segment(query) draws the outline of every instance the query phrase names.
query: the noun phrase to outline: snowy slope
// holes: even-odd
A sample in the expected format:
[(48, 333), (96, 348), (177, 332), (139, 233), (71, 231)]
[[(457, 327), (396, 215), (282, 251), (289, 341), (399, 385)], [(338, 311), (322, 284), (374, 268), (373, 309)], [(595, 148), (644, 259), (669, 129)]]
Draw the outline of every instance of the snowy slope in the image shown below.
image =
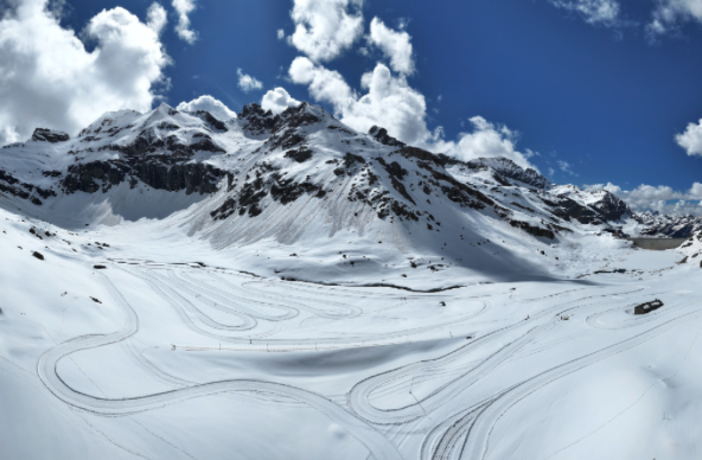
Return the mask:
[[(178, 232), (156, 234), (154, 221), (75, 232), (0, 210), (0, 278), (3, 282), (0, 321), (0, 441), (4, 459), (74, 458), (301, 458), (396, 459), (451, 458), (544, 458), (694, 458), (701, 447), (695, 423), (699, 399), (701, 304), (693, 285), (700, 273), (697, 266), (675, 264), (680, 255), (601, 246), (595, 237), (588, 243), (601, 259), (580, 262), (581, 281), (553, 282), (498, 282), (429, 293), (413, 292), (384, 287), (346, 287), (294, 282), (247, 273), (262, 266), (213, 248), (206, 240), (188, 239)], [(647, 315), (633, 316), (634, 306), (660, 298), (666, 306)], [(369, 272), (359, 271), (355, 283), (370, 284), (378, 280)], [(448, 273), (444, 282), (459, 284), (464, 280)]]
[[(338, 280), (351, 280), (359, 269), (373, 271), (384, 282), (395, 282), (410, 272), (434, 273), (449, 269), (478, 282), (495, 276), (505, 278), (569, 276), (567, 261), (584, 236), (605, 233), (621, 235), (620, 225), (631, 212), (623, 202), (607, 192), (585, 192), (574, 187), (555, 186), (533, 169), (525, 170), (506, 159), (483, 159), (465, 163), (410, 147), (390, 137), (384, 129), (374, 127), (368, 135), (349, 129), (320, 107), (304, 104), (275, 116), (254, 104), (245, 107), (236, 119), (220, 121), (206, 112), (182, 113), (164, 104), (146, 115), (130, 111), (106, 114), (72, 140), (62, 133), (38, 132), (31, 141), (4, 149), (0, 158), (0, 188), (5, 206), (71, 229), (134, 222), (142, 218), (159, 219), (166, 228), (178, 227), (190, 237), (208, 240), (215, 249), (240, 248), (243, 253), (260, 250), (298, 257), (264, 268), (288, 277), (313, 279), (320, 274)], [(549, 269), (532, 262), (536, 255), (552, 260)]]
[[(39, 130), (30, 141), (0, 150), (0, 446), (0, 459), (144, 458), (149, 459), (464, 459), (697, 458), (702, 447), (696, 422), (702, 394), (700, 385), (702, 312), (698, 289), (700, 238), (696, 235), (678, 251), (649, 252), (634, 249), (619, 236), (636, 215), (612, 194), (552, 184), (534, 170), (526, 170), (505, 159), (483, 159), (466, 163), (403, 145), (378, 127), (365, 134), (353, 131), (318, 107), (305, 105), (276, 117), (252, 104), (234, 120), (218, 120), (206, 113), (186, 114), (164, 105), (146, 115), (129, 111), (106, 114), (72, 140), (62, 133)], [(655, 299), (665, 304), (660, 309), (647, 310)]]

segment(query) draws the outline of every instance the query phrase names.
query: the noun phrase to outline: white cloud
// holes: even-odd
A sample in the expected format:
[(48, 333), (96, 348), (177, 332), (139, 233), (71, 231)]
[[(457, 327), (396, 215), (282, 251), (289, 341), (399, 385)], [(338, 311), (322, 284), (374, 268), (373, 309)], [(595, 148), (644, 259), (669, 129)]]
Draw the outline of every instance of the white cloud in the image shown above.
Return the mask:
[(173, 0), (172, 5), (178, 14), (179, 20), (175, 28), (176, 32), (180, 38), (190, 44), (193, 44), (197, 39), (197, 33), (190, 28), (191, 24), (189, 15), (195, 8), (195, 4), (196, 0)]
[(426, 126), (426, 102), (423, 95), (409, 86), (403, 75), (395, 77), (385, 65), (378, 63), (373, 71), (362, 75), (361, 86), (367, 93), (347, 106), (343, 111), (343, 121), (358, 130), (366, 132), (374, 125), (385, 127), (391, 135), (411, 144), (418, 144), (424, 142), (430, 137), (430, 133)]
[(657, 6), (652, 15), (652, 21), (647, 25), (647, 30), (653, 37), (661, 35), (677, 29), (680, 22), (691, 20), (702, 22), (702, 1), (698, 0), (659, 0)]
[(621, 6), (617, 0), (548, 0), (551, 4), (561, 9), (576, 13), (582, 17), (586, 22), (593, 25), (616, 26), (620, 24), (620, 16)]
[(227, 121), (238, 116), (232, 111), (222, 102), (209, 95), (204, 95), (188, 102), (182, 102), (177, 106), (177, 110), (187, 112), (207, 111), (216, 118), (222, 121)]
[(702, 155), (702, 119), (697, 123), (699, 124), (689, 123), (684, 133), (675, 135), (676, 142), (683, 148), (684, 148), (689, 156), (698, 155)]
[(259, 90), (263, 88), (263, 85), (260, 81), (253, 77), (244, 73), (240, 67), (237, 72), (239, 78), (238, 85), (244, 92), (249, 92), (253, 90)]
[[(359, 94), (349, 86), (342, 75), (319, 64), (321, 52), (315, 48), (316, 57), (308, 52), (309, 57), (298, 57), (292, 63), (289, 70), (290, 79), (295, 83), (307, 85), (311, 96), (318, 101), (331, 104), (334, 112), (344, 123), (361, 132), (366, 132), (374, 125), (386, 128), (389, 134), (406, 143), (466, 160), (484, 157), (507, 157), (523, 167), (533, 167), (527, 159), (537, 154), (528, 150), (524, 154), (516, 150), (516, 134), (503, 126), (497, 126), (480, 117), (470, 118), (474, 132), (461, 134), (457, 142), (446, 141), (443, 136), (443, 130), (440, 126), (431, 133), (426, 124), (427, 107), (425, 97), (407, 83), (407, 76), (413, 74), (415, 70), (411, 37), (407, 32), (391, 30), (377, 17), (371, 21), (370, 33), (366, 38), (368, 45), (378, 47), (388, 59), (395, 74), (384, 64), (378, 62), (373, 70), (364, 74), (361, 79), (363, 94)], [(344, 12), (348, 1), (332, 0), (326, 6), (336, 5), (336, 13)], [(309, 8), (319, 1), (296, 1), (296, 6), (305, 3)], [(326, 57), (335, 57), (341, 48), (336, 48)], [(362, 47), (359, 51), (365, 55), (369, 54), (367, 49)], [(354, 38), (346, 41), (350, 47)], [(355, 17), (362, 21), (359, 14)]]
[(157, 33), (164, 24), (160, 7), (152, 6), (149, 10), (149, 22), (145, 24), (128, 11), (120, 7), (103, 11), (91, 19), (83, 33), (86, 37), (95, 41), (96, 45), (92, 52), (87, 51), (83, 43), (72, 30), (62, 28), (56, 16), (47, 10), (48, 0), (21, 0), (0, 22), (0, 131), (0, 144), (27, 138), (36, 127), (52, 128), (74, 133), (93, 121), (105, 112), (123, 109), (149, 110), (155, 97), (153, 86), (164, 81), (162, 70), (169, 62)]
[(406, 32), (397, 32), (385, 26), (385, 24), (377, 17), (372, 20), (370, 27), (370, 33), (367, 39), (368, 43), (376, 46), (381, 49), (387, 58), (390, 59), (390, 64), (393, 70), (399, 73), (410, 75), (414, 73), (415, 67), (413, 56), (413, 48), (411, 44), (411, 36)]
[(289, 43), (305, 54), (315, 62), (322, 62), (332, 60), (352, 45), (363, 32), (363, 17), (360, 9), (363, 4), (363, 0), (294, 0), (294, 5), (291, 16), (296, 25), (295, 32), (288, 37)]
[(473, 132), (460, 134), (458, 143), (449, 142), (444, 143), (445, 153), (464, 161), (468, 161), (479, 158), (502, 157), (510, 159), (522, 167), (537, 169), (526, 160), (530, 156), (534, 156), (534, 151), (527, 154), (522, 153), (516, 150), (517, 133), (504, 126), (499, 126), (489, 122), (482, 117), (476, 116), (469, 120), (473, 127)]
[(339, 72), (329, 70), (321, 66), (316, 65), (307, 58), (303, 57), (297, 57), (292, 63), (289, 70), (289, 76), (294, 83), (308, 85), (310, 94), (317, 100), (331, 103), (334, 107), (337, 113), (343, 113), (348, 104), (353, 103), (354, 93)]
[(159, 35), (163, 29), (168, 22), (166, 10), (158, 3), (153, 3), (147, 11), (147, 25)]
[(339, 73), (314, 64), (308, 58), (298, 57), (292, 63), (289, 73), (293, 82), (308, 85), (310, 93), (315, 100), (327, 102), (333, 105), (335, 113), (342, 118), (343, 122), (361, 132), (366, 132), (374, 125), (385, 127), (391, 135), (405, 142), (416, 144), (423, 142), (431, 136), (425, 122), (426, 104), (424, 96), (410, 87), (404, 76), (394, 77), (389, 68), (379, 62), (373, 71), (362, 75), (361, 87), (368, 92), (360, 98)]
[(688, 192), (686, 198), (689, 200), (702, 200), (702, 183), (697, 183), (697, 182), (692, 185), (692, 186)]
[(699, 203), (702, 198), (702, 183), (694, 183), (687, 192), (676, 191), (671, 187), (662, 185), (654, 186), (643, 184), (632, 190), (624, 190), (620, 187), (611, 183), (605, 184), (584, 185), (582, 189), (590, 191), (606, 190), (622, 199), (633, 209), (640, 212), (651, 211), (656, 211), (662, 214), (673, 215), (702, 214), (702, 208)]
[(577, 176), (577, 174), (572, 171), (572, 166), (571, 164), (567, 162), (562, 160), (557, 161), (559, 169), (563, 172), (572, 176)]
[(318, 101), (330, 103), (342, 122), (361, 132), (366, 132), (374, 125), (386, 128), (391, 136), (409, 144), (418, 146), (437, 153), (442, 152), (466, 161), (474, 158), (503, 156), (511, 159), (521, 166), (535, 168), (526, 159), (535, 152), (524, 154), (516, 150), (516, 133), (503, 126), (497, 126), (480, 117), (474, 117), (470, 119), (474, 132), (461, 134), (458, 142), (448, 142), (443, 139), (442, 129), (438, 128), (432, 133), (426, 126), (426, 101), (423, 95), (409, 86), (404, 75), (394, 76), (387, 66), (378, 63), (373, 71), (362, 75), (361, 88), (367, 92), (359, 97), (339, 73), (315, 64), (305, 57), (297, 57), (292, 64), (289, 72), (292, 82), (309, 85), (310, 95)]
[(289, 107), (296, 107), (300, 105), (300, 102), (291, 97), (289, 93), (283, 87), (277, 87), (276, 89), (270, 90), (263, 96), (261, 104), (262, 108), (267, 111), (270, 110), (272, 113), (277, 114), (281, 113)]
[(285, 33), (283, 29), (279, 29), (277, 32), (277, 37), (279, 40), (283, 40), (285, 37)]

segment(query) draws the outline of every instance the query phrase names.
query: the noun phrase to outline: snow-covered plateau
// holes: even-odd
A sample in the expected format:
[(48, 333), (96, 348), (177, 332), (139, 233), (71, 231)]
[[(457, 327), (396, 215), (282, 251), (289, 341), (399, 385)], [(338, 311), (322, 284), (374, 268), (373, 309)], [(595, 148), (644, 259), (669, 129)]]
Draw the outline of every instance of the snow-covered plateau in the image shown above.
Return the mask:
[[(164, 105), (147, 114), (128, 111), (106, 114), (76, 136), (38, 128), (31, 140), (0, 149), (0, 459), (584, 459), (697, 459), (702, 457), (702, 293), (699, 289), (702, 236), (693, 219), (637, 214), (615, 195), (551, 183), (537, 171), (495, 158), (463, 162), (402, 144), (380, 127), (359, 134), (318, 107), (305, 104), (276, 116), (250, 104), (233, 120), (219, 120), (207, 112), (185, 113)], [(647, 251), (634, 248), (626, 237), (642, 235), (689, 237), (678, 250)]]

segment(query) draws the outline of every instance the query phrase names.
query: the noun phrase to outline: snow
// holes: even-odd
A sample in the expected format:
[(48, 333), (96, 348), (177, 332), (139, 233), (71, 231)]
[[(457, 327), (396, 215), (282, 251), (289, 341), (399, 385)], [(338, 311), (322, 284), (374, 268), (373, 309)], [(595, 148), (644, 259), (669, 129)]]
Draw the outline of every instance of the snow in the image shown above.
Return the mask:
[[(211, 195), (155, 190), (142, 183), (114, 185), (108, 192), (60, 194), (37, 206), (19, 198), (0, 195), (0, 458), (12, 459), (135, 458), (155, 459), (317, 459), (463, 459), (698, 458), (702, 447), (698, 423), (702, 390), (702, 298), (697, 288), (702, 239), (695, 235), (677, 251), (643, 251), (595, 226), (573, 222), (553, 239), (533, 236), (495, 217), (493, 209), (467, 210), (442, 198), (436, 189), (425, 197), (408, 185), (409, 195), (433, 200), (426, 205), (417, 198), (417, 212), (432, 213), (433, 230), (425, 222), (379, 219), (375, 209), (346, 198), (365, 178), (332, 172), (349, 151), (370, 161), (383, 154), (415, 176), (415, 163), (365, 135), (353, 132), (316, 107), (303, 108), (323, 121), (299, 129), (315, 156), (300, 164), (286, 157), (284, 148), (267, 149), (268, 136), (251, 130), (242, 117), (228, 123), (228, 132), (212, 133), (202, 120), (164, 105), (147, 115), (128, 111), (104, 115), (76, 139), (54, 144), (32, 141), (0, 151), (0, 169), (37, 186), (57, 186), (42, 171), (67, 171), (70, 165), (120, 157), (109, 145), (128, 145), (142, 132), (165, 139), (162, 123), (178, 125), (168, 132), (187, 143), (196, 133), (207, 133), (226, 153), (197, 152), (189, 161), (210, 164), (232, 173), (238, 182)], [(546, 202), (560, 194), (588, 206), (605, 196), (564, 185), (538, 190), (520, 185), (498, 185), (491, 169), (474, 170), (455, 164), (448, 172), (510, 210), (510, 218), (539, 227), (554, 221)], [(262, 157), (282, 174), (333, 189), (323, 200), (307, 194), (287, 204), (268, 202), (258, 217), (238, 216), (215, 222), (210, 213), (241, 188)], [(636, 306), (658, 298), (665, 306), (645, 315), (633, 315)], [(400, 197), (383, 176), (370, 193)], [(524, 172), (499, 163), (517, 178)]]
[[(379, 267), (325, 277), (324, 265), (306, 277), (318, 281), (350, 281), (340, 286), (282, 280), (265, 267), (306, 265), (275, 242), (254, 245), (256, 249), (215, 249), (205, 240), (189, 237), (176, 216), (93, 226), (76, 233), (5, 210), (0, 211), (1, 280), (0, 319), (0, 441), (4, 458), (232, 458), (361, 458), (512, 458), (517, 451), (521, 458), (696, 458), (701, 448), (695, 415), (699, 412), (702, 314), (696, 283), (699, 267), (677, 263), (683, 256), (675, 251), (645, 252), (603, 237), (582, 235), (577, 280), (558, 275), (540, 253), (531, 262), (550, 278), (534, 281), (513, 273), (508, 281), (482, 272), (481, 283), (451, 269), (426, 277), (419, 287), (466, 286), (430, 294), (383, 287), (360, 287), (381, 281), (400, 284), (399, 268), (381, 263), (393, 254), (362, 249), (377, 259)], [(633, 316), (633, 306), (657, 298), (666, 305), (644, 316)], [(308, 257), (331, 257), (332, 249), (319, 244)], [(33, 258), (32, 251), (41, 251), (44, 261)]]

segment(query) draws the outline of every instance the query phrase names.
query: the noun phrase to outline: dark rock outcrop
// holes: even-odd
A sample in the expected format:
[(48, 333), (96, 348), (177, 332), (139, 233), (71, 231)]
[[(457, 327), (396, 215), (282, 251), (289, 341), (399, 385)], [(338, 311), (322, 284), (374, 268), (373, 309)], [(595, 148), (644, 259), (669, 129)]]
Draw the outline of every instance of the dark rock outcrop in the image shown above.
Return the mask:
[(43, 128), (36, 128), (32, 136), (32, 141), (43, 142), (56, 143), (68, 141), (71, 137), (66, 133)]
[(191, 163), (169, 164), (153, 157), (126, 161), (120, 160), (112, 160), (72, 165), (62, 182), (63, 189), (66, 194), (70, 194), (80, 191), (87, 193), (106, 192), (112, 187), (120, 184), (128, 180), (132, 189), (140, 181), (154, 189), (176, 192), (185, 191), (188, 195), (194, 193), (205, 194), (217, 192), (219, 183), (226, 173), (210, 165), (202, 163)]
[(406, 146), (406, 144), (389, 135), (385, 128), (381, 128), (377, 126), (373, 126), (369, 131), (369, 135), (374, 139), (380, 143), (384, 145), (401, 148)]

